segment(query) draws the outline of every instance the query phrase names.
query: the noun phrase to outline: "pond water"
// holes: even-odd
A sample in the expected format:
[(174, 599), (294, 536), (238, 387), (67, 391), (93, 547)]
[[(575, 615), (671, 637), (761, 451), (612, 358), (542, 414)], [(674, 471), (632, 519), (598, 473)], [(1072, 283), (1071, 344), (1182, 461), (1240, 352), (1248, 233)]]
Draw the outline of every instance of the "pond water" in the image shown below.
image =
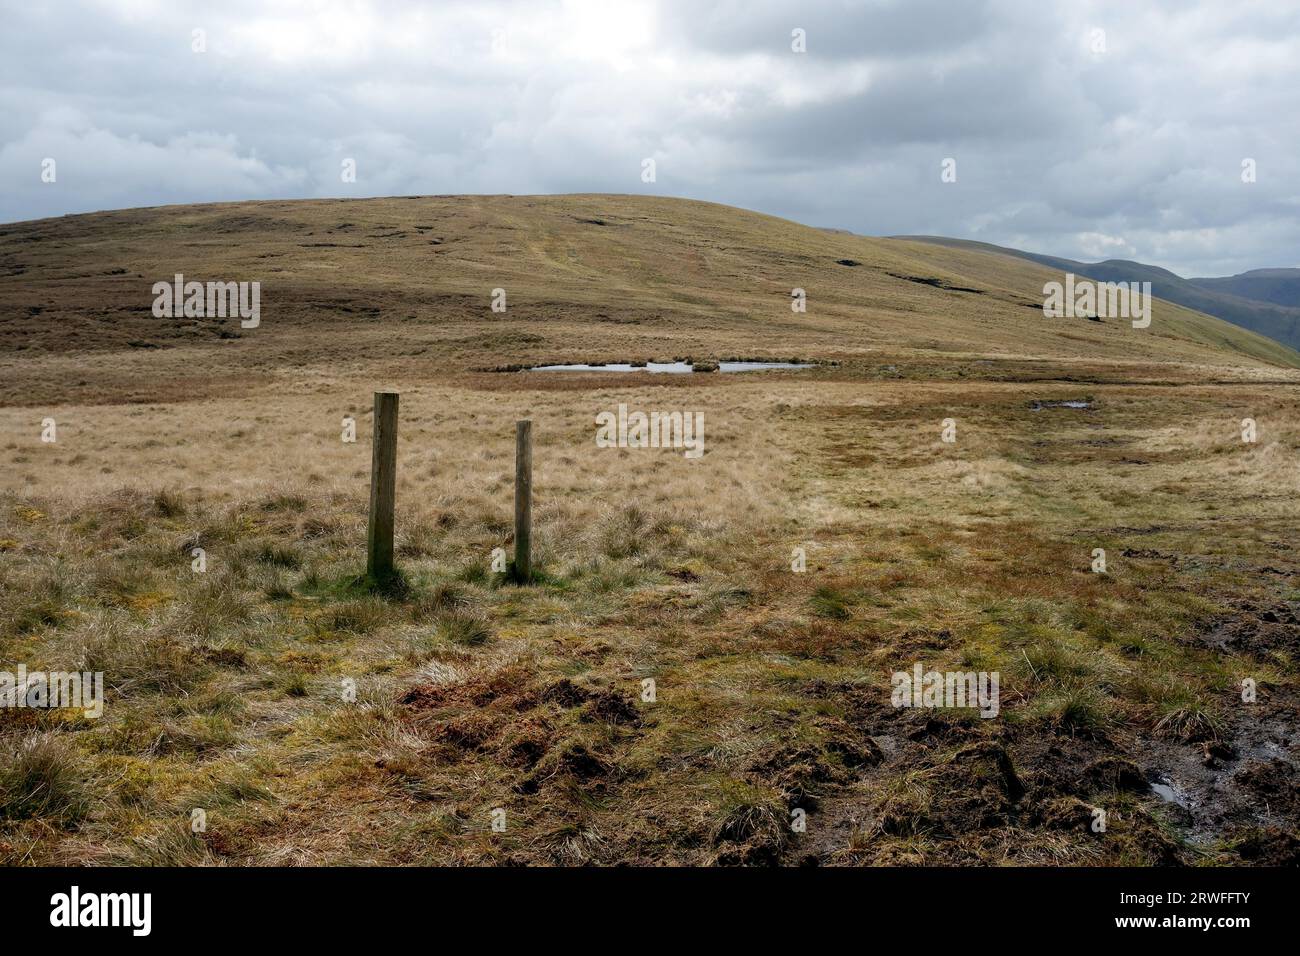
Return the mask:
[(1035, 400), (1031, 406), (1032, 410), (1038, 411), (1047, 408), (1058, 408), (1087, 409), (1092, 407), (1092, 402), (1081, 400), (1051, 401), (1047, 402)]
[[(629, 363), (610, 363), (602, 365), (570, 364), (535, 366), (525, 371), (639, 372), (688, 374), (693, 372), (692, 364), (685, 362), (651, 363), (640, 366), (634, 366)], [(755, 361), (719, 362), (719, 370), (724, 373), (754, 371), (773, 369), (798, 369), (814, 367), (814, 363), (768, 362)]]

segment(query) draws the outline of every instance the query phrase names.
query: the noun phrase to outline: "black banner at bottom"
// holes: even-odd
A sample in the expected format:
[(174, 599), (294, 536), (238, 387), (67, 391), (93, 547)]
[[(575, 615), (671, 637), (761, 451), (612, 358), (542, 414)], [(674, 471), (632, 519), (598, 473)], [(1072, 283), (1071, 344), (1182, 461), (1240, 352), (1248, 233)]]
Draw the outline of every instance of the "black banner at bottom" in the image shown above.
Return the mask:
[(1229, 941), (1257, 929), (1278, 931), (1291, 924), (1294, 871), (1261, 869), (796, 869), (792, 870), (588, 869), (563, 870), (483, 869), (68, 869), (0, 869), (0, 907), (12, 940), (29, 941), (33, 935), (76, 936), (78, 941), (240, 941), (251, 937), (338, 946), (352, 940), (367, 944), (405, 925), (441, 933), (472, 922), (480, 931), (535, 940), (563, 925), (594, 939), (606, 932), (640, 934), (676, 924), (722, 926), (734, 941), (796, 931), (805, 936), (844, 931), (849, 924), (855, 933), (964, 927), (973, 933), (1041, 929), (1066, 939), (1198, 933), (1209, 939)]

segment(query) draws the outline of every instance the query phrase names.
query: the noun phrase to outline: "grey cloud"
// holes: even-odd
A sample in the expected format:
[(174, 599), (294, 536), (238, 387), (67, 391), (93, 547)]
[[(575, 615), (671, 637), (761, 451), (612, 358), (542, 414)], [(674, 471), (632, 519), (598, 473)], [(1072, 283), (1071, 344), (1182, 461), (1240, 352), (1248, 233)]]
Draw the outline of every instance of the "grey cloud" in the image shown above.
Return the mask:
[[(1263, 266), (1300, 265), (1300, 102), (1300, 10), (1289, 0), (1256, 3), (998, 0), (868, 0), (864, 2), (558, 2), (356, 3), (326, 0), (312, 7), (240, 0), (216, 6), (151, 0), (84, 2), (7, 8), (0, 48), (0, 221), (115, 207), (254, 198), (469, 192), (641, 191), (708, 199), (869, 234), (929, 232), (1009, 244), (1075, 258), (1118, 255), (1156, 262), (1186, 274), (1210, 275)], [(642, 184), (639, 163), (647, 156), (658, 162), (658, 183)], [(1258, 183), (1242, 184), (1239, 165), (1246, 156), (1258, 162)], [(958, 183), (939, 182), (944, 157), (957, 159)], [(40, 182), (40, 162), (58, 160), (58, 183)], [(792, 28), (807, 30), (808, 53), (790, 51)], [(358, 183), (339, 181), (344, 157), (357, 161)], [(206, 29), (208, 53), (189, 50), (194, 28)], [(1105, 51), (1091, 49), (1092, 30), (1105, 30)]]
[(733, 0), (707, 5), (694, 0), (673, 0), (662, 7), (666, 36), (684, 44), (719, 53), (788, 52), (794, 28), (805, 30), (808, 51), (820, 56), (854, 59), (881, 56), (893, 59), (934, 54), (977, 43), (989, 32), (996, 15), (989, 0), (954, 2), (944, 0), (864, 0), (860, 2), (793, 3), (764, 0)]

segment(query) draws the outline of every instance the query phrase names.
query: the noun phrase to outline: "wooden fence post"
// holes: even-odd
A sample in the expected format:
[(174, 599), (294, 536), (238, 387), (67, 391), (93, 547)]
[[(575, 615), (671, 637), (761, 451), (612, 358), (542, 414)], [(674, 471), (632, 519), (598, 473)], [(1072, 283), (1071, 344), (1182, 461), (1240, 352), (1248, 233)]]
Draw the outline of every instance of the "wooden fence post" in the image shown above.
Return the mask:
[(399, 394), (392, 392), (376, 392), (374, 396), (372, 473), (367, 542), (367, 576), (376, 581), (384, 581), (394, 574), (393, 552), (397, 431)]
[(531, 579), (531, 494), (532, 472), (532, 446), (531, 419), (516, 422), (515, 529), (515, 577), (523, 583)]

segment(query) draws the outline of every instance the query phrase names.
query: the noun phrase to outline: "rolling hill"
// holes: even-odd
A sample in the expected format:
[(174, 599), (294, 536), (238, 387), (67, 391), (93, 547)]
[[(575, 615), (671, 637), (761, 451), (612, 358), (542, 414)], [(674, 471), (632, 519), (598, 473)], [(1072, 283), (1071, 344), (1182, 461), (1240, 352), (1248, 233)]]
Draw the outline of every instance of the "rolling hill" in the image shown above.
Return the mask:
[[(863, 362), (976, 359), (1175, 364), (1262, 369), (1300, 366), (1300, 355), (1259, 335), (1177, 305), (1159, 307), (1152, 328), (1134, 331), (1126, 321), (1046, 320), (1041, 311), (1043, 282), (1058, 276), (1051, 268), (978, 248), (836, 234), (756, 213), (704, 202), (618, 195), (420, 196), (381, 199), (274, 201), (121, 210), (0, 226), (0, 349), (6, 402), (89, 397), (134, 377), (142, 386), (126, 393), (144, 401), (183, 379), (191, 390), (224, 389), (234, 382), (270, 384), (287, 369), (378, 362), (393, 369), (469, 371), (481, 366), (571, 360), (769, 355)], [(261, 326), (247, 331), (231, 318), (154, 318), (151, 287), (179, 273), (190, 280), (261, 282)], [(791, 311), (791, 293), (806, 290), (807, 312)], [(493, 289), (505, 290), (507, 312), (492, 312)]]

